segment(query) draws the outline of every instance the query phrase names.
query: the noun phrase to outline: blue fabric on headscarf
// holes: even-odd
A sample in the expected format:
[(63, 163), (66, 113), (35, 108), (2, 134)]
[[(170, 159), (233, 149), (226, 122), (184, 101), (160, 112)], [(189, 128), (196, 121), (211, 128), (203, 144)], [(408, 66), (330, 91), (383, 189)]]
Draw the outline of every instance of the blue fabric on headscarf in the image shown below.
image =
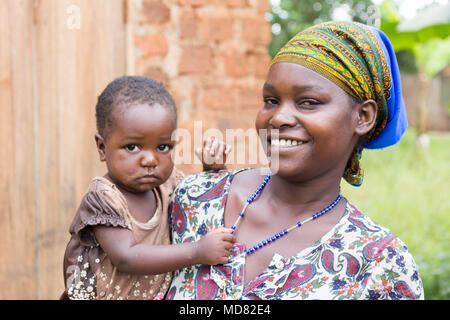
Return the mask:
[(371, 149), (378, 149), (387, 147), (395, 144), (399, 141), (406, 130), (408, 123), (404, 101), (402, 95), (400, 74), (398, 65), (394, 50), (390, 41), (386, 35), (381, 31), (373, 27), (368, 26), (377, 38), (379, 44), (382, 49), (390, 71), (391, 77), (390, 99), (387, 102), (387, 107), (388, 117), (386, 125), (376, 138), (370, 141), (364, 145), (364, 148)]

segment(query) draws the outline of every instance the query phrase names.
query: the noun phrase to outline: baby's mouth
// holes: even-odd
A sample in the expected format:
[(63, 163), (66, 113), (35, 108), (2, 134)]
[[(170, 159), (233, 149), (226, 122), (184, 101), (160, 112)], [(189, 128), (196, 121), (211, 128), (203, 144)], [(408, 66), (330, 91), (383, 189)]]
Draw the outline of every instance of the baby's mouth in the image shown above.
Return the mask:
[(156, 175), (152, 174), (149, 174), (142, 176), (137, 179), (142, 183), (153, 183), (159, 180), (159, 179)]

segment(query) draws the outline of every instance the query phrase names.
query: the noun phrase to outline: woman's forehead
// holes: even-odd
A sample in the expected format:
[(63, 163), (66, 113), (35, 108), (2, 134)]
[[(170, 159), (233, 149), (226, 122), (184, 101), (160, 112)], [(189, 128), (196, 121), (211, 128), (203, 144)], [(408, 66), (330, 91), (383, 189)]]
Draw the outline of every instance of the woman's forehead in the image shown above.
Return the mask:
[(330, 90), (343, 91), (340, 87), (320, 74), (312, 70), (298, 64), (287, 62), (280, 62), (272, 65), (269, 70), (263, 89), (272, 89), (280, 85), (292, 87), (290, 88), (304, 91), (309, 90), (327, 91)]

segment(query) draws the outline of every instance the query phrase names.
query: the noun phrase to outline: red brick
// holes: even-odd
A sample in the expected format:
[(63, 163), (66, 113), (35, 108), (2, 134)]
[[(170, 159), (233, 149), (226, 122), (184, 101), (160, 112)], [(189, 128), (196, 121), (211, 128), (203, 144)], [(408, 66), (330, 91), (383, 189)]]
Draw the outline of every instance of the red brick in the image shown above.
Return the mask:
[(142, 57), (149, 57), (157, 55), (164, 56), (167, 54), (168, 49), (168, 45), (166, 37), (162, 34), (146, 34), (148, 35), (135, 36), (134, 40), (136, 45), (141, 49)]
[(263, 53), (265, 54), (259, 53), (254, 53), (249, 59), (250, 63), (253, 69), (254, 75), (258, 77), (265, 77), (267, 74), (270, 65), (271, 59), (268, 53)]
[(181, 39), (191, 38), (195, 38), (197, 35), (197, 22), (194, 13), (190, 12), (186, 12), (181, 15), (180, 20), (180, 35)]
[[(226, 2), (228, 7), (237, 8), (243, 8), (248, 6), (248, 0), (227, 0)], [(262, 0), (258, 0), (260, 1)]]
[(223, 58), (224, 63), (225, 67), (226, 75), (233, 77), (244, 77), (248, 75), (249, 75), (249, 68), (250, 64), (248, 63), (250, 62), (247, 55), (238, 53), (228, 55)]
[(213, 63), (213, 57), (211, 49), (207, 47), (183, 47), (181, 58), (179, 64), (179, 74), (206, 74), (212, 71)]
[(199, 32), (203, 40), (215, 42), (216, 41), (222, 41), (226, 40), (231, 39), (233, 35), (232, 30), (232, 19), (228, 18), (205, 18), (200, 21), (199, 26)]
[(257, 18), (252, 18), (242, 21), (242, 28), (243, 40), (250, 42), (257, 45), (264, 45), (264, 46), (269, 44), (271, 40), (271, 31), (269, 23), (262, 17)]
[(257, 3), (258, 12), (262, 13), (269, 12), (271, 11), (270, 6), (270, 0), (258, 0)]
[(145, 76), (149, 77), (158, 81), (164, 84), (164, 86), (168, 87), (169, 83), (169, 79), (167, 75), (159, 68), (149, 67), (144, 73)]
[(206, 2), (206, 0), (178, 0), (178, 4), (183, 6), (188, 5), (195, 6), (193, 7), (204, 5)]
[(236, 88), (237, 102), (237, 108), (240, 109), (252, 109), (257, 110), (261, 107), (263, 102), (262, 97), (262, 88)]
[(236, 91), (231, 88), (225, 87), (215, 87), (213, 88), (205, 89), (203, 92), (203, 104), (205, 108), (212, 109), (227, 109), (231, 110), (234, 105), (234, 96)]
[(170, 19), (170, 10), (162, 1), (158, 0), (144, 0), (142, 7), (142, 12), (149, 24), (162, 24), (168, 22)]

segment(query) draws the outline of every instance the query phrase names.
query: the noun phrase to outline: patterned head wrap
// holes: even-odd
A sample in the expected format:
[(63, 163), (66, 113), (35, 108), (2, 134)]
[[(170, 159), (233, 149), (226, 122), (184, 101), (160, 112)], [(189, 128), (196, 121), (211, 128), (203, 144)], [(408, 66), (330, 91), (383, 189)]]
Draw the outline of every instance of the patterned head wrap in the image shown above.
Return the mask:
[(346, 181), (355, 186), (361, 186), (363, 179), (363, 173), (360, 163), (361, 155), (363, 148), (374, 149), (384, 148), (397, 143), (405, 131), (408, 124), (401, 89), (400, 76), (397, 62), (394, 51), (390, 42), (386, 35), (378, 29), (357, 22), (327, 22), (309, 28), (297, 34), (279, 51), (272, 61), (272, 65), (279, 62), (289, 62), (299, 64), (320, 74), (340, 87), (349, 94), (361, 101), (372, 99), (377, 103), (378, 110), (375, 127), (366, 135), (366, 143), (354, 150), (350, 158), (343, 176)]

